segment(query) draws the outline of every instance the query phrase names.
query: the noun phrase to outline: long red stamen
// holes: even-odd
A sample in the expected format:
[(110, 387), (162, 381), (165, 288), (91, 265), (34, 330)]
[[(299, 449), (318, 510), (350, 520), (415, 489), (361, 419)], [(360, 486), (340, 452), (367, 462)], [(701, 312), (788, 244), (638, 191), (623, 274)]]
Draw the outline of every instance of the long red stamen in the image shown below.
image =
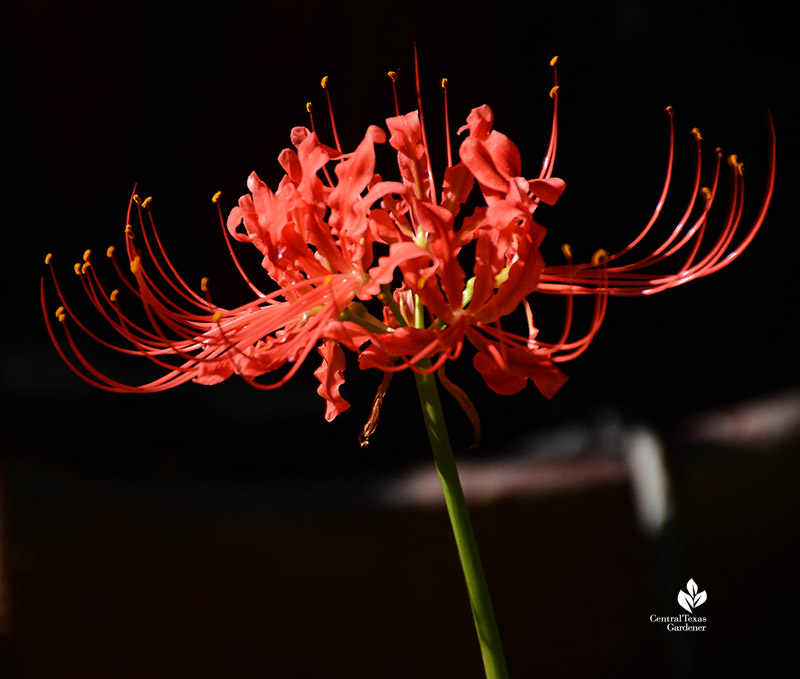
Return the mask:
[[(203, 305), (203, 298), (187, 285), (176, 269), (167, 255), (157, 231), (149, 204), (149, 197), (138, 206), (142, 234), (148, 252), (159, 273), (171, 288), (183, 298), (191, 303)], [(146, 211), (148, 218), (160, 255), (163, 259), (169, 271), (178, 283), (173, 281), (161, 265), (152, 247), (143, 222), (141, 211), (144, 207)]]
[[(601, 283), (601, 288), (595, 296), (595, 302), (592, 322), (588, 331), (585, 336), (576, 342), (562, 344), (556, 351), (572, 350), (568, 353), (552, 356), (553, 361), (557, 363), (572, 360), (582, 354), (589, 346), (602, 325), (607, 308), (608, 300), (608, 293), (607, 280), (603, 279)], [(598, 262), (601, 272), (607, 273), (607, 253), (598, 250), (594, 257)]]
[(392, 84), (392, 89), (394, 106), (395, 116), (400, 117), (400, 111), (396, 84), (398, 77), (397, 73), (394, 71), (388, 71), (387, 75), (390, 79)]
[(771, 111), (767, 111), (771, 143), (770, 148), (768, 183), (767, 188), (758, 213), (751, 228), (741, 243), (720, 261), (707, 271), (712, 273), (726, 266), (737, 258), (750, 244), (762, 225), (768, 210), (774, 190), (776, 163), (776, 146), (774, 125), (772, 117)]
[(665, 178), (660, 195), (651, 217), (637, 237), (621, 250), (609, 256), (610, 261), (617, 259), (631, 250), (644, 239), (658, 219), (664, 206), (669, 191), (673, 169), (674, 155), (674, 135), (673, 108), (670, 106), (665, 109), (668, 115), (669, 127), (669, 149), (666, 173)]
[(414, 59), (416, 95), (419, 114), (422, 142), (425, 150), (429, 183), (429, 199), (431, 203), (436, 204), (437, 202), (431, 162), (430, 152), (427, 140), (426, 130), (424, 122), (420, 82), (418, 56), (416, 43), (414, 43)]
[[(567, 300), (567, 305), (564, 324), (561, 336), (555, 345), (560, 346), (565, 344), (571, 331), (574, 309), (574, 295), (572, 291), (573, 286), (570, 275), (568, 282), (569, 288), (569, 292), (566, 296)], [(568, 270), (572, 268), (572, 251), (570, 246), (566, 243), (562, 245), (562, 251), (565, 257)]]
[(311, 130), (313, 132), (316, 134), (316, 130), (314, 121), (313, 110), (312, 102), (308, 101), (305, 106), (307, 114), (308, 113)]
[(441, 82), (441, 86), (443, 93), (443, 107), (445, 131), (447, 163), (447, 167), (452, 167), (453, 164), (452, 159), (452, 155), (448, 108), (447, 88), (448, 80), (447, 78), (442, 78)]
[(320, 86), (325, 91), (328, 105), (331, 127), (336, 149), (341, 153), (342, 149), (339, 139), (335, 123), (329, 88), (328, 85), (329, 77), (326, 75), (321, 79)]
[(216, 192), (212, 198), (212, 202), (217, 206), (218, 214), (223, 235), (230, 256), (240, 275), (246, 284), (257, 297), (262, 298), (267, 296), (256, 286), (245, 272), (234, 250), (231, 238), (225, 223), (220, 204), (219, 199), (221, 192)]
[[(693, 187), (691, 197), (684, 212), (668, 238), (652, 252), (635, 264), (620, 267), (616, 270), (626, 270), (632, 268), (640, 268), (661, 260), (660, 254), (669, 247), (682, 231), (695, 207), (700, 188), (700, 181), (702, 165), (701, 141), (702, 137), (695, 127), (692, 131), (696, 145), (696, 162)], [(630, 244), (614, 255), (608, 258), (613, 261), (631, 250), (640, 242), (646, 233), (645, 230)], [(685, 244), (701, 222), (697, 222), (681, 243)], [(653, 218), (657, 218), (659, 212), (664, 203), (665, 194), (662, 193), (662, 200)], [(651, 219), (647, 229), (653, 225), (656, 219)]]
[(553, 170), (556, 152), (558, 132), (558, 118), (557, 114), (558, 108), (558, 88), (557, 69), (556, 64), (559, 57), (555, 56), (550, 60), (550, 64), (553, 69), (554, 84), (550, 91), (550, 96), (553, 100), (553, 112), (552, 117), (551, 132), (547, 150), (543, 162), (539, 177), (541, 179), (551, 178)]

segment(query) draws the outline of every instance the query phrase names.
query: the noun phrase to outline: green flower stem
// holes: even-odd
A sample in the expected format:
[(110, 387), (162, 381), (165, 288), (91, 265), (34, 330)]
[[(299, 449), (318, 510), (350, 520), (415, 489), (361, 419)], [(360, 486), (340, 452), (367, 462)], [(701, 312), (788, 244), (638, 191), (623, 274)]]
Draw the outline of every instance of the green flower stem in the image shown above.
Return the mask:
[[(437, 387), (435, 375), (415, 373), (417, 388), (432, 450), (465, 579), (484, 664), (487, 679), (508, 679), (508, 674), (492, 603), (465, 500), (447, 431)], [(419, 367), (430, 367), (430, 360), (420, 362)]]

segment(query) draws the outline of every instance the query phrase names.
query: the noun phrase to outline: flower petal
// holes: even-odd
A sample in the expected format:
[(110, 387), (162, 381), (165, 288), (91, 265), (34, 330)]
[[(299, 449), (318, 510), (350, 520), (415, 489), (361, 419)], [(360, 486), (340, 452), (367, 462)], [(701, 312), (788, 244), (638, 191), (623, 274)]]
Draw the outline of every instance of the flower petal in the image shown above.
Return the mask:
[(560, 197), (566, 187), (564, 180), (554, 177), (546, 179), (534, 179), (529, 182), (529, 190), (541, 199), (541, 201), (548, 205), (554, 205)]
[(521, 174), (521, 158), (518, 148), (510, 139), (501, 133), (491, 130), (494, 118), (493, 113), (489, 107), (485, 105), (472, 110), (468, 117), (466, 127), (471, 134), (463, 141), (459, 150), (459, 156), (479, 183), (488, 203), (500, 198), (507, 192), (509, 183)]
[(474, 178), (472, 174), (462, 161), (453, 166), (446, 168), (443, 181), (441, 205), (455, 215), (459, 212), (461, 206), (467, 199), (474, 185)]
[(525, 387), (528, 379), (532, 381), (543, 395), (550, 400), (568, 380), (565, 374), (558, 369), (546, 353), (540, 350), (506, 344), (490, 340), (472, 329), (467, 329), (467, 337), (478, 350), (473, 360), (474, 367), (480, 372), (489, 387), (497, 393), (507, 395), (518, 393)]
[(349, 408), (350, 404), (340, 395), (339, 390), (344, 381), (344, 371), (346, 363), (344, 353), (337, 342), (326, 339), (317, 349), (323, 360), (321, 364), (314, 373), (320, 384), (316, 392), (326, 400), (326, 406), (325, 419), (330, 422), (338, 415)]
[(412, 187), (415, 196), (420, 200), (427, 200), (430, 195), (430, 184), (427, 168), (427, 157), (423, 143), (418, 111), (413, 111), (407, 114), (390, 118), (385, 121), (391, 134), (389, 141), (390, 145), (398, 151), (398, 165), (403, 181)]
[(200, 360), (197, 372), (193, 380), (195, 383), (205, 385), (213, 385), (221, 383), (230, 377), (233, 373), (233, 363), (229, 360), (210, 361)]

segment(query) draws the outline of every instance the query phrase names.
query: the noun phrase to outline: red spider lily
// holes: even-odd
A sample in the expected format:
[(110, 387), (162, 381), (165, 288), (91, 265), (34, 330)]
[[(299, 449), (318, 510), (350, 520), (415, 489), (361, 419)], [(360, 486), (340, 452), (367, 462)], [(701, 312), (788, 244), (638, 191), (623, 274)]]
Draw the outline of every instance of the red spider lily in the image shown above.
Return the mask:
[[(392, 254), (405, 253), (401, 267), (405, 289), (425, 306), (428, 316), (414, 322), (406, 312), (393, 333), (372, 338), (372, 345), (361, 352), (360, 365), (392, 370), (408, 367), (419, 371), (420, 360), (432, 359), (431, 371), (459, 354), (465, 337), (477, 350), (473, 364), (494, 392), (516, 394), (531, 380), (546, 397), (554, 395), (567, 379), (555, 365), (575, 358), (587, 348), (603, 321), (608, 296), (650, 295), (716, 272), (733, 261), (751, 242), (765, 218), (774, 187), (775, 139), (770, 118), (770, 160), (767, 186), (758, 215), (737, 244), (732, 246), (742, 216), (744, 189), (742, 164), (730, 155), (731, 191), (722, 229), (710, 246), (704, 243), (709, 213), (717, 193), (722, 155), (717, 148), (710, 189), (699, 186), (702, 164), (700, 132), (692, 129), (696, 144), (696, 164), (693, 191), (683, 214), (666, 239), (652, 253), (627, 263), (616, 263), (642, 242), (659, 218), (670, 188), (674, 151), (674, 131), (671, 108), (667, 109), (669, 120), (669, 157), (665, 181), (653, 216), (631, 243), (612, 256), (600, 249), (587, 264), (573, 264), (570, 246), (563, 246), (567, 264), (546, 267), (539, 249), (546, 230), (531, 218), (539, 203), (554, 204), (566, 186), (562, 180), (552, 177), (557, 135), (557, 85), (551, 92), (555, 102), (551, 142), (539, 176), (529, 181), (521, 176), (519, 149), (506, 137), (493, 129), (493, 115), (487, 105), (473, 110), (461, 131), (469, 131), (459, 150), (460, 162), (445, 171), (441, 201), (436, 204), (424, 170), (427, 164), (427, 145), (416, 112), (387, 121), (392, 137), (389, 142), (397, 149), (404, 183), (391, 189), (403, 202), (385, 202), (370, 214)], [(533, 292), (567, 295), (567, 313), (559, 341), (551, 343), (539, 341), (527, 297)], [(595, 296), (595, 310), (587, 333), (571, 340), (574, 294)], [(486, 203), (455, 228), (455, 216), (476, 181)], [(500, 320), (520, 307), (526, 314), (529, 333), (524, 337), (501, 329)], [(457, 258), (463, 247), (475, 241), (472, 277), (468, 279)], [(666, 273), (655, 272), (654, 266), (678, 258), (679, 265)]]
[[(774, 185), (775, 141), (770, 121), (771, 152), (767, 188), (757, 217), (735, 246), (744, 200), (742, 166), (734, 156), (730, 156), (731, 190), (722, 228), (710, 246), (706, 242), (708, 216), (717, 194), (722, 155), (717, 151), (710, 188), (701, 188), (701, 137), (698, 131), (694, 189), (683, 216), (655, 251), (625, 264), (624, 259), (654, 229), (669, 191), (673, 164), (674, 129), (669, 108), (669, 156), (665, 184), (652, 218), (630, 244), (614, 255), (599, 250), (589, 263), (574, 263), (568, 246), (564, 246), (565, 264), (547, 266), (539, 249), (547, 231), (532, 218), (539, 203), (555, 204), (566, 184), (552, 175), (556, 151), (558, 85), (550, 91), (554, 103), (551, 136), (540, 174), (532, 179), (523, 178), (519, 149), (494, 127), (494, 116), (488, 105), (473, 109), (459, 133), (465, 135), (453, 165), (448, 139), (448, 163), (438, 189), (434, 178), (416, 78), (419, 110), (387, 119), (388, 143), (396, 150), (400, 181), (385, 181), (375, 173), (375, 145), (385, 143), (387, 133), (372, 125), (354, 152), (343, 154), (333, 125), (336, 149), (322, 144), (314, 131), (295, 127), (290, 137), (295, 149), (285, 149), (278, 158), (286, 174), (274, 193), (253, 173), (248, 180), (249, 192), (230, 213), (224, 231), (233, 260), (255, 296), (253, 301), (231, 310), (220, 307), (187, 285), (166, 256), (154, 226), (148, 200), (132, 197), (126, 222), (126, 253), (135, 283), (128, 281), (109, 248), (110, 259), (127, 289), (143, 306), (150, 327), (134, 322), (117, 299), (118, 291), (106, 292), (87, 253), (75, 270), (92, 304), (127, 344), (120, 346), (98, 336), (72, 312), (53, 273), (60, 306), (55, 315), (61, 322), (69, 320), (96, 341), (121, 353), (144, 356), (166, 371), (160, 378), (141, 385), (124, 384), (100, 372), (82, 355), (67, 321), (63, 323), (66, 342), (78, 362), (68, 357), (46, 312), (45, 283), (42, 279), (42, 300), (48, 331), (64, 361), (83, 379), (97, 387), (118, 392), (156, 392), (189, 381), (213, 385), (236, 373), (258, 388), (273, 389), (287, 383), (316, 347), (323, 360), (316, 372), (329, 421), (349, 406), (339, 393), (346, 361), (342, 346), (359, 353), (360, 366), (389, 373), (409, 368), (420, 373), (438, 370), (461, 353), (465, 340), (475, 348), (474, 365), (491, 389), (504, 395), (519, 392), (530, 380), (549, 399), (567, 379), (556, 364), (575, 358), (588, 347), (604, 319), (608, 296), (649, 295), (712, 273), (732, 262), (752, 240), (765, 218)], [(528, 298), (534, 291), (567, 296), (567, 311), (559, 340), (551, 343), (539, 340)], [(265, 293), (242, 271), (229, 239), (253, 243), (263, 255), (263, 267), (279, 289)], [(572, 338), (573, 296), (594, 294), (594, 313), (586, 333)], [(528, 330), (523, 336), (503, 329), (500, 323), (518, 309), (525, 314)], [(485, 203), (466, 216), (459, 214), (476, 185)], [(135, 203), (144, 250), (137, 250), (129, 217)], [(678, 258), (679, 265), (660, 274), (653, 268)], [(256, 378), (278, 371), (278, 376), (266, 384)], [(455, 395), (458, 388), (442, 380)], [(400, 287), (389, 288), (402, 275)]]
[[(275, 194), (253, 173), (247, 183), (252, 195), (244, 196), (228, 218), (229, 230), (236, 240), (252, 241), (263, 253), (266, 272), (282, 287), (276, 291), (264, 294), (238, 267), (257, 299), (236, 309), (223, 309), (191, 289), (172, 266), (155, 231), (148, 199), (142, 201), (134, 194), (129, 205), (128, 220), (136, 202), (145, 249), (162, 280), (183, 302), (177, 305), (156, 283), (142, 262), (142, 253), (134, 248), (134, 228), (126, 226), (127, 256), (136, 283), (135, 287), (121, 274), (111, 247), (108, 252), (121, 278), (143, 306), (152, 329), (145, 329), (131, 320), (117, 303), (118, 290), (107, 294), (86, 252), (84, 264), (74, 266), (92, 303), (117, 333), (130, 343), (131, 347), (116, 346), (100, 338), (73, 314), (53, 275), (61, 305), (55, 315), (62, 321), (72, 317), (84, 332), (105, 346), (122, 353), (142, 355), (168, 371), (164, 376), (143, 385), (124, 384), (99, 372), (82, 354), (65, 323), (67, 341), (78, 361), (78, 367), (59, 346), (47, 313), (45, 317), (50, 335), (67, 364), (89, 384), (111, 391), (149, 392), (167, 389), (190, 380), (203, 384), (215, 384), (236, 373), (258, 388), (273, 389), (286, 383), (316, 346), (322, 357), (319, 392), (328, 402), (326, 416), (329, 420), (349, 406), (339, 394), (345, 360), (338, 340), (350, 344), (365, 331), (358, 324), (344, 324), (340, 316), (370, 280), (368, 270), (373, 254), (363, 208), (352, 196), (359, 196), (374, 175), (374, 144), (385, 141), (385, 133), (373, 126), (355, 152), (339, 160), (336, 171), (339, 182), (335, 187), (323, 186), (317, 174), (331, 158), (339, 159), (342, 154), (319, 143), (315, 134), (298, 127), (291, 134), (298, 151), (284, 150), (279, 159), (287, 173)], [(256, 377), (290, 366), (283, 376), (268, 385), (255, 381)], [(144, 210), (155, 237), (155, 247), (144, 226)], [(323, 220), (327, 207), (332, 211), (327, 221)], [(237, 228), (243, 222), (245, 234)]]

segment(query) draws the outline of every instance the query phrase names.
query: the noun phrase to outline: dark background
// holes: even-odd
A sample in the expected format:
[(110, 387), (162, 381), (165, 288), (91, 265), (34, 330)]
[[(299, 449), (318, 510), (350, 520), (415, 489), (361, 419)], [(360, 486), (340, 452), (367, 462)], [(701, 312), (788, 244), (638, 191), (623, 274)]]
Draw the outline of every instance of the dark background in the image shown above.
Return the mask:
[[(488, 102), (495, 111), (497, 127), (520, 146), (526, 175), (537, 174), (550, 131), (550, 57), (559, 54), (560, 132), (556, 171), (569, 185), (559, 205), (539, 214), (549, 231), (544, 255), (557, 261), (564, 240), (582, 257), (623, 246), (649, 217), (663, 178), (667, 138), (664, 106), (674, 106), (677, 136), (675, 193), (665, 215), (679, 215), (692, 178), (691, 127), (701, 128), (708, 153), (717, 145), (740, 156), (746, 171), (745, 221), (755, 215), (766, 179), (768, 108), (779, 136), (775, 201), (762, 231), (742, 258), (717, 275), (653, 298), (612, 300), (604, 327), (585, 356), (564, 366), (571, 380), (550, 403), (531, 388), (512, 398), (495, 395), (475, 378), (468, 359), (448, 373), (469, 392), (484, 420), (484, 446), (471, 452), (468, 424), (454, 404), (446, 403), (455, 446), (465, 460), (504, 455), (530, 433), (609, 419), (651, 425), (669, 444), (686, 566), (667, 587), (676, 592), (690, 576), (707, 588), (717, 630), (693, 641), (696, 674), (777, 657), (798, 626), (787, 613), (799, 598), (787, 544), (796, 539), (796, 440), (767, 450), (697, 450), (681, 440), (682, 423), (695, 414), (796, 389), (797, 227), (794, 209), (798, 144), (797, 59), (791, 20), (772, 3), (609, 3), (373, 4), (283, 3), (138, 3), (121, 9), (107, 4), (36, 2), (15, 8), (3, 27), (5, 197), (1, 417), (6, 577), (9, 594), (8, 669), (18, 677), (231, 675), (280, 677), (481, 676), (466, 603), (443, 511), (387, 509), (370, 502), (372, 483), (430, 457), (410, 374), (395, 378), (378, 432), (367, 449), (355, 442), (379, 379), (351, 361), (343, 394), (354, 406), (331, 424), (324, 423), (311, 362), (292, 383), (272, 394), (253, 391), (235, 378), (213, 388), (190, 385), (153, 396), (107, 395), (84, 385), (61, 364), (46, 335), (37, 297), (44, 256), (52, 251), (68, 295), (83, 295), (70, 268), (86, 249), (120, 245), (132, 185), (153, 198), (154, 214), (167, 250), (190, 283), (210, 275), (220, 302), (248, 299), (229, 264), (210, 197), (222, 189), (224, 210), (231, 208), (253, 169), (274, 188), (282, 173), (276, 160), (292, 126), (306, 124), (305, 103), (313, 100), (322, 138), (328, 130), (319, 78), (329, 75), (341, 143), (353, 149), (369, 123), (380, 124), (393, 110), (386, 70), (398, 70), (401, 108), (414, 108), (412, 43), (419, 47), (425, 116), (435, 144), (442, 117), (438, 80), (449, 78), (451, 126), (456, 129), (472, 107)], [(478, 506), (475, 517), (514, 676), (634, 676), (667, 674), (670, 637), (655, 632), (649, 613), (679, 614), (658, 601), (657, 582), (663, 558), (637, 535), (626, 483)], [(557, 335), (562, 310), (544, 303), (536, 325)], [(99, 354), (99, 363), (113, 371), (118, 364)]]

